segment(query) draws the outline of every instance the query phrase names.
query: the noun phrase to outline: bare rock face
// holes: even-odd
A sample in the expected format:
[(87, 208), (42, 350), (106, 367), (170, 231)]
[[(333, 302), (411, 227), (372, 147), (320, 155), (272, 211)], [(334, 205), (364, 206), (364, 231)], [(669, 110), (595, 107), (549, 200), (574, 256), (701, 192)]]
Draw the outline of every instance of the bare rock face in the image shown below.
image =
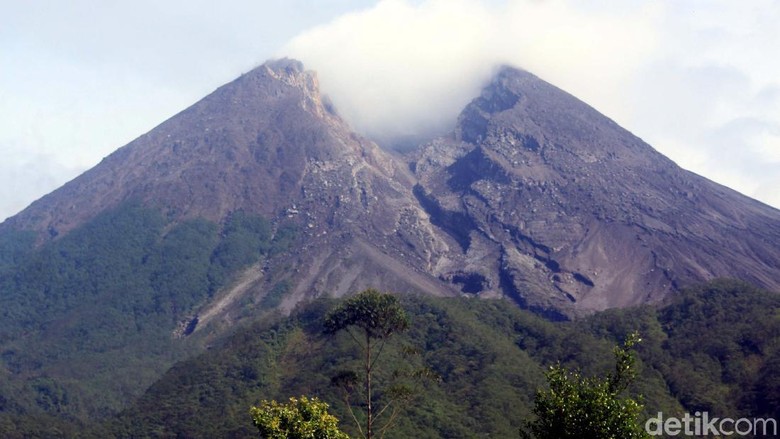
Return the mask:
[[(219, 222), (237, 210), (260, 214), (276, 223), (294, 222), (303, 235), (298, 246), (259, 265), (226, 298), (261, 297), (271, 275), (291, 281), (294, 286), (281, 305), (284, 310), (311, 296), (345, 294), (369, 287), (445, 295), (467, 294), (483, 297), (506, 297), (555, 319), (603, 309), (658, 301), (687, 283), (723, 276), (737, 277), (771, 289), (780, 289), (780, 212), (684, 170), (592, 108), (526, 72), (506, 67), (462, 113), (455, 132), (424, 144), (400, 159), (353, 132), (320, 93), (316, 76), (296, 61), (284, 59), (267, 63), (236, 79), (104, 159), (101, 163), (0, 226), (37, 231), (42, 241), (70, 232), (103, 211), (132, 200), (162, 210), (171, 223), (197, 217)], [(223, 296), (220, 303), (203, 309), (230, 309)]]
[(97, 166), (38, 201), (2, 226), (36, 231), (47, 240), (68, 232), (105, 210), (131, 200), (163, 210), (170, 221), (199, 217), (218, 222), (236, 210), (259, 214), (273, 221), (295, 222), (304, 235), (302, 247), (291, 251), (278, 265), (287, 267), (297, 286), (285, 306), (309, 296), (322, 294), (339, 295), (376, 284), (391, 290), (427, 291), (436, 294), (456, 294), (455, 290), (431, 276), (425, 269), (442, 245), (434, 234), (426, 213), (411, 194), (413, 185), (406, 164), (401, 164), (370, 141), (352, 132), (320, 92), (315, 72), (305, 71), (301, 62), (285, 59), (266, 63), (222, 87), (189, 108), (107, 157)]
[(330, 113), (320, 100), (316, 77), (296, 61), (282, 60), (265, 64), (224, 86), (194, 105), (112, 154), (95, 167), (58, 190), (38, 201), (10, 221), (24, 229), (47, 229), (53, 234), (66, 232), (101, 211), (131, 198), (160, 206), (173, 218), (200, 216), (217, 221), (229, 212), (241, 208), (271, 216), (299, 195), (308, 174), (325, 164), (345, 163), (351, 155), (371, 154), (377, 147), (353, 136), (338, 117)]
[(738, 277), (772, 289), (780, 289), (780, 212), (682, 169), (637, 138), (585, 104), (528, 73), (507, 67), (502, 69), (489, 86), (462, 112), (455, 133), (423, 146), (412, 159), (418, 183), (415, 192), (435, 223), (459, 244), (460, 251), (447, 256), (448, 262), (439, 267), (436, 275), (458, 282), (480, 294), (506, 294), (524, 305), (552, 315), (577, 313), (658, 301), (684, 284), (720, 276)]

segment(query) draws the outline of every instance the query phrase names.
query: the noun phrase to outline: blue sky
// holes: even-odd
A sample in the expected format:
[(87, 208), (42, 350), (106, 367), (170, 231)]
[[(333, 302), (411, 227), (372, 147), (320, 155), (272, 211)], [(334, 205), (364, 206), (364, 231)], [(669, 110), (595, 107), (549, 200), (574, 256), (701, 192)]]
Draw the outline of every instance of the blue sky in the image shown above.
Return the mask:
[(775, 206), (780, 206), (780, 56), (780, 4), (772, 0), (609, 1), (539, 0), (385, 0), (379, 1), (333, 0), (115, 1), (106, 0), (38, 1), (0, 1), (0, 221), (99, 162), (104, 157), (235, 77), (272, 57), (287, 55), (302, 59), (308, 68), (318, 70), (324, 91), (330, 95), (344, 116), (361, 132), (378, 137), (448, 129), (461, 107), (473, 97), (498, 62), (525, 68), (591, 104), (684, 167)]

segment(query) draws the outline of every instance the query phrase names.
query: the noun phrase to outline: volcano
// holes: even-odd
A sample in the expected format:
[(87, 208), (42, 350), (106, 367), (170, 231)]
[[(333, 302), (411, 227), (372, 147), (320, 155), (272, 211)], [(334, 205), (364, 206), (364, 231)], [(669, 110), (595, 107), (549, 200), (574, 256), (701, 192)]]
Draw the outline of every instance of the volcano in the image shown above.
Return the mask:
[(658, 302), (682, 286), (718, 277), (736, 277), (773, 290), (780, 288), (780, 217), (777, 210), (678, 167), (647, 144), (584, 103), (527, 72), (506, 66), (461, 114), (455, 132), (421, 147), (412, 160), (416, 181), (415, 193), (432, 217), (432, 222), (458, 242), (462, 251), (453, 253), (437, 275), (457, 283), (459, 279), (471, 280), (471, 289), (512, 297), (525, 306), (541, 310), (595, 310)]
[[(338, 296), (370, 286), (391, 290), (510, 298), (522, 306), (562, 318), (603, 309), (658, 302), (684, 285), (719, 277), (736, 277), (770, 289), (780, 289), (780, 212), (683, 169), (591, 107), (525, 71), (505, 66), (462, 112), (453, 131), (402, 155), (388, 152), (353, 131), (320, 92), (316, 76), (296, 60), (283, 59), (264, 63), (104, 159), (101, 163), (3, 223), (1, 228), (36, 232), (39, 243), (58, 239), (106, 210), (131, 201), (161, 211), (170, 224), (197, 217), (220, 224), (236, 210), (261, 215), (276, 224), (293, 222), (303, 234), (296, 247), (266, 264), (278, 277), (291, 278), (294, 286), (281, 305), (287, 310), (303, 299), (324, 294)], [(267, 276), (257, 275), (258, 284), (244, 284), (244, 293), (259, 299), (268, 287)]]
[(554, 320), (569, 319), (610, 308), (661, 303), (687, 285), (720, 277), (737, 278), (770, 290), (780, 291), (780, 211), (678, 167), (647, 144), (579, 100), (523, 70), (504, 66), (461, 113), (453, 130), (404, 153), (389, 151), (353, 131), (320, 90), (316, 75), (294, 59), (267, 61), (105, 158), (101, 163), (0, 224), (0, 385), (0, 408), (20, 413), (53, 412), (81, 419), (115, 413), (135, 399), (169, 367), (214, 345), (242, 325), (323, 296), (340, 297), (369, 287), (402, 293), (504, 300)]

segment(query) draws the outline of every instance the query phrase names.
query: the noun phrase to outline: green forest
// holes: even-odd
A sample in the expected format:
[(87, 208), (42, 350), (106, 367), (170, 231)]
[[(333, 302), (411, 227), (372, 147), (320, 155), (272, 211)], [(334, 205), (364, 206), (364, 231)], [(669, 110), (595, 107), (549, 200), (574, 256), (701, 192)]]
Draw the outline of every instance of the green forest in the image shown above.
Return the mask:
[[(391, 367), (404, 367), (407, 361), (402, 354), (404, 346), (419, 346), (423, 362), (441, 377), (440, 382), (424, 382), (386, 437), (427, 438), (518, 437), (519, 428), (530, 418), (535, 390), (544, 387), (544, 371), (556, 363), (586, 375), (604, 375), (614, 366), (611, 348), (632, 331), (638, 330), (643, 340), (637, 347), (639, 376), (627, 391), (644, 405), (643, 420), (660, 411), (669, 414), (702, 411), (733, 417), (780, 417), (778, 399), (780, 392), (780, 297), (735, 281), (722, 280), (689, 289), (661, 308), (644, 307), (604, 312), (576, 322), (549, 322), (503, 301), (402, 296), (401, 303), (410, 317), (410, 328), (393, 340), (385, 354)], [(345, 432), (356, 434), (338, 390), (331, 385), (331, 376), (360, 360), (354, 345), (346, 334), (323, 335), (323, 317), (337, 302), (323, 299), (300, 306), (290, 317), (269, 314), (231, 336), (222, 345), (172, 367), (125, 411), (101, 424), (82, 424), (36, 420), (44, 437), (61, 430), (64, 437), (258, 437), (249, 415), (249, 407), (265, 399), (285, 400), (290, 396), (311, 395), (329, 403)]]
[(7, 230), (0, 232), (0, 419), (0, 432), (25, 431), (39, 426), (38, 418), (50, 419), (54, 424), (79, 425), (88, 420), (111, 417), (137, 397), (173, 364), (202, 350), (199, 340), (174, 340), (172, 334), (192, 313), (195, 308), (211, 297), (239, 271), (272, 253), (282, 251), (295, 237), (294, 229), (284, 226), (275, 228), (264, 218), (238, 211), (220, 225), (197, 219), (170, 225), (158, 211), (129, 204), (99, 215), (87, 225), (37, 248), (35, 235)]
[[(518, 429), (530, 415), (536, 389), (544, 385), (544, 370), (556, 362), (589, 376), (607, 373), (613, 365), (612, 347), (633, 331), (638, 331), (644, 340), (637, 347), (640, 375), (628, 392), (641, 397), (647, 415), (701, 411), (732, 416), (778, 417), (780, 388), (780, 297), (739, 282), (723, 280), (689, 289), (662, 308), (644, 307), (604, 312), (579, 321), (554, 324), (504, 301), (403, 296), (401, 301), (411, 320), (410, 328), (391, 343), (396, 349), (388, 351), (389, 361), (399, 367), (403, 366), (402, 346), (419, 346), (424, 362), (441, 376), (440, 383), (426, 382), (388, 437), (406, 438), (517, 437)], [(348, 335), (323, 336), (323, 318), (336, 302), (323, 299), (299, 307), (289, 318), (269, 316), (231, 337), (222, 347), (176, 365), (137, 402), (97, 435), (106, 437), (257, 437), (248, 414), (248, 407), (263, 399), (285, 400), (292, 395), (314, 395), (328, 402), (348, 433), (355, 433), (337, 389), (330, 385), (331, 375), (360, 359)]]
[[(248, 410), (264, 400), (284, 401), (304, 395), (326, 402), (345, 432), (355, 437), (356, 428), (340, 391), (331, 378), (360, 364), (361, 354), (347, 332), (326, 332), (325, 319), (342, 301), (323, 298), (300, 304), (287, 316), (273, 310), (291, 287), (287, 280), (269, 284), (268, 294), (250, 308), (254, 316), (222, 339), (205, 341), (197, 336), (175, 341), (171, 334), (183, 320), (243, 268), (284, 249), (296, 238), (295, 230), (240, 211), (220, 225), (196, 219), (173, 226), (154, 210), (128, 205), (97, 217), (90, 225), (35, 249), (36, 236), (6, 231), (0, 234), (0, 426), (4, 438), (224, 438), (259, 437)], [(552, 322), (503, 300), (481, 300), (473, 297), (439, 298), (398, 293), (399, 303), (409, 319), (404, 331), (390, 338), (382, 354), (385, 367), (375, 375), (378, 392), (400, 376), (399, 371), (423, 366), (439, 379), (418, 381), (386, 438), (432, 438), (519, 437), (520, 428), (531, 418), (536, 391), (546, 387), (545, 374), (555, 364), (587, 376), (604, 376), (614, 367), (613, 348), (637, 331), (643, 340), (636, 345), (638, 376), (625, 392), (643, 404), (642, 420), (663, 412), (670, 415), (706, 411), (718, 416), (780, 418), (780, 295), (724, 278), (686, 289), (661, 305), (606, 311), (573, 321)]]

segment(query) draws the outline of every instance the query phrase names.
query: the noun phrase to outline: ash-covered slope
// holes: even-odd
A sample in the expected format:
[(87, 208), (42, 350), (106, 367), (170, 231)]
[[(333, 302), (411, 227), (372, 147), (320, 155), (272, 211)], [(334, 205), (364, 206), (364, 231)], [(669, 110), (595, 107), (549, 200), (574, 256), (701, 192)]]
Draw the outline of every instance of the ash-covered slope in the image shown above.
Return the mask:
[(243, 298), (260, 299), (281, 280), (292, 287), (281, 303), (286, 310), (307, 297), (323, 294), (338, 295), (370, 286), (397, 291), (422, 291), (440, 295), (463, 293), (492, 297), (509, 296), (520, 304), (556, 317), (656, 301), (687, 283), (723, 276), (739, 278), (770, 289), (780, 289), (780, 212), (682, 169), (636, 137), (580, 101), (524, 71), (506, 67), (462, 113), (454, 133), (425, 144), (405, 157), (412, 169), (353, 132), (320, 95), (316, 75), (294, 60), (271, 61), (231, 82), (118, 151), (92, 169), (4, 223), (0, 228), (36, 231), (42, 242), (70, 232), (100, 213), (130, 201), (160, 210), (171, 224), (198, 217), (220, 224), (236, 210), (261, 215), (276, 224), (294, 224), (301, 233), (295, 246), (248, 271), (238, 284), (195, 313), (210, 319), (225, 314)]
[[(217, 222), (234, 209), (246, 209), (272, 217), (299, 198), (313, 180), (325, 180), (314, 175), (353, 166), (370, 181), (391, 178), (394, 170), (375, 145), (354, 135), (339, 117), (321, 100), (315, 75), (296, 61), (281, 60), (267, 63), (223, 86), (194, 105), (112, 154), (92, 169), (33, 204), (8, 222), (17, 228), (47, 231), (53, 235), (68, 231), (104, 210), (130, 199), (157, 206), (165, 210), (170, 218), (203, 217)], [(317, 190), (340, 195), (342, 191), (325, 187)]]
[(303, 296), (324, 293), (337, 295), (376, 284), (389, 289), (427, 291), (437, 294), (454, 294), (454, 290), (425, 273), (432, 257), (443, 245), (434, 234), (427, 215), (412, 196), (412, 182), (408, 170), (372, 142), (353, 133), (320, 93), (316, 76), (298, 61), (283, 59), (264, 64), (213, 92), (209, 96), (107, 157), (101, 163), (5, 222), (2, 227), (36, 231), (44, 240), (71, 231), (103, 211), (130, 201), (161, 210), (172, 223), (196, 217), (218, 223), (237, 210), (261, 215), (275, 222), (294, 223), (303, 234), (302, 246), (291, 251), (279, 264), (287, 267), (287, 273), (294, 273), (296, 287), (284, 306), (291, 306)]
[(505, 67), (462, 113), (453, 134), (424, 145), (411, 160), (419, 182), (415, 193), (437, 224), (460, 244), (461, 253), (451, 253), (435, 273), (477, 293), (506, 293), (525, 305), (539, 310), (590, 311), (657, 301), (684, 284), (723, 276), (739, 278), (776, 290), (780, 289), (780, 211), (682, 169), (642, 141), (584, 103), (527, 72)]
[(413, 181), (407, 167), (369, 141), (353, 133), (320, 96), (315, 75), (294, 60), (268, 62), (226, 85), (103, 160), (100, 164), (0, 225), (0, 395), (9, 397), (0, 409), (0, 425), (6, 416), (47, 413), (84, 420), (113, 413), (135, 398), (167, 368), (232, 331), (234, 321), (251, 320), (275, 307), (286, 311), (311, 296), (348, 294), (371, 286), (391, 291), (457, 295), (457, 289), (429, 274), (431, 258), (447, 249), (412, 193)]

